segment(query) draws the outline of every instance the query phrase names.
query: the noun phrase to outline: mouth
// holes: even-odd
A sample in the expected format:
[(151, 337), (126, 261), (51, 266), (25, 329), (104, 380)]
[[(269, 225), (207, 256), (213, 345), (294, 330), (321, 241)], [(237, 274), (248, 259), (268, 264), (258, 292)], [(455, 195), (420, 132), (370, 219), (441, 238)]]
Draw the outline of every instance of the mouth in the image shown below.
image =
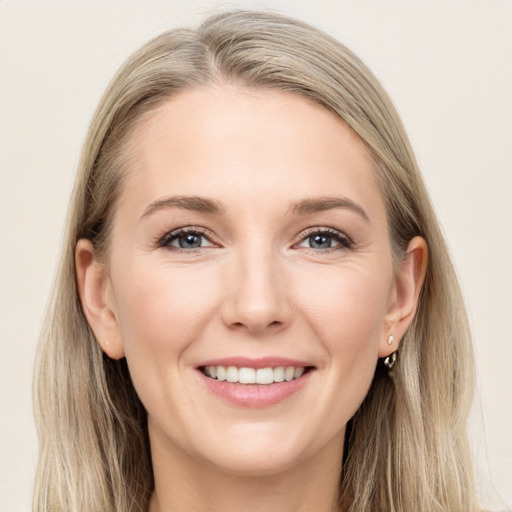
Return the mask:
[(251, 385), (249, 384), (269, 385), (286, 382), (290, 382), (300, 378), (305, 374), (311, 371), (315, 367), (309, 366), (284, 366), (257, 368), (242, 366), (205, 365), (198, 368), (206, 377), (221, 382), (225, 381), (229, 383)]
[(300, 391), (312, 380), (311, 376), (315, 373), (316, 367), (300, 361), (288, 359), (270, 357), (258, 359), (253, 359), (242, 357), (232, 358), (205, 362), (196, 368), (204, 384), (209, 391), (226, 402), (237, 407), (250, 408), (259, 408), (271, 406), (286, 400), (295, 395), (300, 395)]

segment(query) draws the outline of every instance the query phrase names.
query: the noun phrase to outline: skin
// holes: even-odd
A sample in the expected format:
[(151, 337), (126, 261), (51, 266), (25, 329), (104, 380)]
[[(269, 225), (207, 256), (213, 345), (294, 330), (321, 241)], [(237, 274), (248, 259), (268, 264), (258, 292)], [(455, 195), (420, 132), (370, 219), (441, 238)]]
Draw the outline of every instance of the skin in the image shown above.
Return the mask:
[[(403, 262), (393, 264), (384, 201), (374, 179), (374, 164), (361, 140), (338, 118), (316, 104), (291, 93), (262, 90), (244, 90), (225, 84), (184, 92), (165, 103), (136, 129), (131, 141), (136, 149), (136, 159), (127, 174), (114, 218), (108, 262), (97, 261), (91, 242), (81, 239), (76, 248), (77, 275), (84, 311), (101, 345), (111, 358), (126, 357), (136, 390), (147, 410), (155, 479), (151, 512), (182, 510), (335, 511), (345, 427), (368, 392), (378, 358), (395, 351), (414, 314), (425, 273), (427, 250), (422, 238), (412, 239)], [(302, 389), (274, 405), (256, 408), (234, 405), (210, 392), (196, 366), (207, 360), (232, 356), (275, 356), (299, 359), (314, 367)], [(220, 213), (203, 212), (177, 206), (154, 206), (168, 196), (193, 196), (213, 200), (223, 209)], [(162, 237), (184, 226), (202, 230), (198, 249), (180, 248), (176, 237), (162, 247)], [(301, 201), (336, 197), (352, 203), (314, 211), (298, 211), (292, 207)], [(331, 247), (313, 245), (317, 234)], [(396, 342), (387, 344), (391, 333)]]

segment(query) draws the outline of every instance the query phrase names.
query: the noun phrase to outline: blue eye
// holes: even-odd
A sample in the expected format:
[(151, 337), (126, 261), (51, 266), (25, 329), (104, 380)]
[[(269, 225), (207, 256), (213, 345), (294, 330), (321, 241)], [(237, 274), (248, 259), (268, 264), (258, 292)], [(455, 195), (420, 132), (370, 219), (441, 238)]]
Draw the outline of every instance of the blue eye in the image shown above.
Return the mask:
[[(352, 245), (351, 240), (345, 235), (339, 231), (328, 228), (324, 228), (310, 231), (302, 236), (302, 240), (297, 246), (310, 249), (321, 252), (324, 251), (349, 249)], [(166, 247), (173, 250), (178, 250), (191, 251), (207, 247), (214, 247), (215, 245), (205, 234), (203, 231), (197, 228), (184, 228), (166, 234), (157, 244), (161, 247)]]
[(168, 234), (160, 241), (160, 246), (185, 250), (192, 250), (204, 247), (211, 247), (214, 245), (202, 232), (195, 229), (182, 229)]
[(203, 236), (195, 234), (185, 234), (178, 237), (171, 242), (171, 245), (175, 246), (179, 246), (181, 248), (185, 249), (189, 249), (201, 247), (202, 243)]
[(336, 230), (328, 229), (319, 229), (305, 236), (299, 246), (300, 247), (304, 247), (321, 251), (324, 250), (331, 250), (346, 249), (350, 248), (352, 244), (349, 238)]
[(333, 243), (332, 237), (321, 234), (316, 234), (308, 237), (309, 248), (322, 249), (331, 248)]

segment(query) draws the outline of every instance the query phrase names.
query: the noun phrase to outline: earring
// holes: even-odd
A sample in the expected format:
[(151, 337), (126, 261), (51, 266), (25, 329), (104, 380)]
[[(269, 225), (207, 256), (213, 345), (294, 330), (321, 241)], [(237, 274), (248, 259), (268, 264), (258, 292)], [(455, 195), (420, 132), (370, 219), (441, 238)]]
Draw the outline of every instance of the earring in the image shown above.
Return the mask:
[(397, 355), (396, 351), (395, 351), (384, 359), (384, 363), (383, 363), (390, 371), (392, 367), (393, 367), (396, 361)]
[(388, 338), (388, 345), (390, 345), (395, 342), (395, 339), (393, 335), (390, 335)]

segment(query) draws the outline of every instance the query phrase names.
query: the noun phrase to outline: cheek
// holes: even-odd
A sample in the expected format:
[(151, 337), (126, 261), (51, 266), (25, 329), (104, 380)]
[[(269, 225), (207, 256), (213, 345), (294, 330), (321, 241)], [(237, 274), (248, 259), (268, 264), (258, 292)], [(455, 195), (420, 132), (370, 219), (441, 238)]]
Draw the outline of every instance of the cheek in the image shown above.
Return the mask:
[(373, 354), (372, 359), (376, 358), (379, 341), (385, 316), (387, 312), (391, 279), (391, 267), (375, 266), (354, 266), (338, 269), (334, 272), (326, 272), (324, 276), (317, 274), (314, 280), (305, 280), (302, 285), (302, 309), (309, 312), (309, 324), (315, 329), (317, 337), (322, 341), (327, 351), (336, 358), (341, 357), (347, 362), (360, 356), (364, 359), (369, 353)]
[[(139, 262), (135, 261), (129, 265), (125, 263), (117, 267), (115, 275), (117, 316), (126, 358), (134, 386), (143, 404), (151, 415), (162, 415), (168, 420), (175, 415), (176, 407), (189, 407), (191, 398), (183, 384), (187, 378), (186, 350), (201, 338), (212, 320), (218, 299), (218, 286), (205, 280), (205, 276), (196, 269), (193, 273), (190, 268), (169, 268), (166, 264), (148, 265), (147, 261)], [(162, 404), (172, 404), (162, 412)]]
[(333, 428), (348, 421), (355, 413), (366, 396), (373, 379), (378, 358), (378, 350), (388, 305), (388, 301), (392, 274), (390, 264), (388, 269), (380, 265), (374, 267), (370, 265), (363, 267), (348, 267), (332, 274), (326, 284), (324, 293), (316, 293), (314, 299), (315, 307), (310, 309), (312, 315), (310, 325), (315, 325), (317, 337), (321, 342), (327, 355), (328, 383), (325, 389), (333, 389), (332, 393), (326, 393), (324, 408), (333, 411)]
[(217, 288), (206, 280), (197, 269), (193, 271), (189, 268), (169, 268), (165, 264), (149, 265), (145, 262), (138, 264), (136, 260), (129, 268), (120, 269), (116, 296), (117, 314), (127, 359), (134, 361), (140, 358), (153, 358), (157, 361), (162, 358), (177, 357), (191, 343), (199, 337), (212, 317), (218, 298), (215, 292)]

